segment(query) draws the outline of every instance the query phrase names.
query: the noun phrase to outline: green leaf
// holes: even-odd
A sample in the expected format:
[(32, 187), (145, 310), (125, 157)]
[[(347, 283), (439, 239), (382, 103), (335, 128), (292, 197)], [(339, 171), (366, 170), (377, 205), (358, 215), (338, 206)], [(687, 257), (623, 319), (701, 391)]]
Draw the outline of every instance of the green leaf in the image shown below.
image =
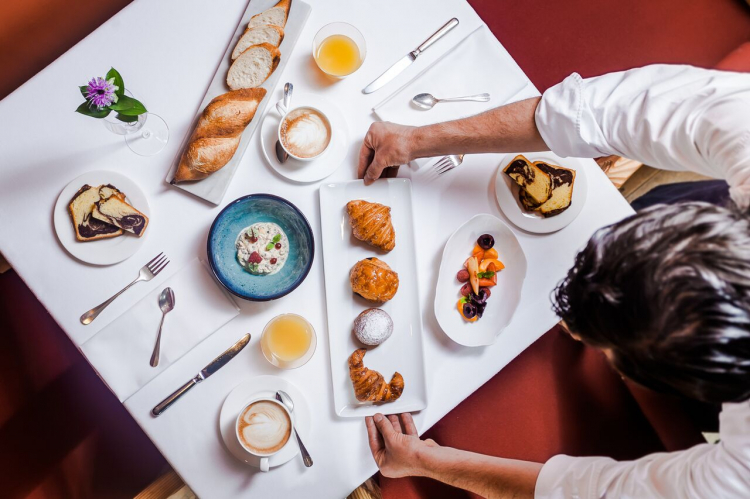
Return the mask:
[(274, 243), (268, 243), (265, 248), (266, 251), (270, 251), (274, 246)]
[(484, 271), (486, 272), (481, 272), (477, 273), (477, 277), (481, 279), (484, 278), (492, 278), (495, 274), (495, 272), (491, 271)]
[(276, 234), (272, 240), (273, 243), (278, 243), (281, 239), (281, 234)]
[(112, 110), (116, 111), (120, 114), (127, 116), (137, 116), (146, 113), (147, 111), (144, 105), (137, 100), (128, 96), (124, 95), (119, 97), (118, 102), (114, 103), (109, 106)]
[(86, 85), (82, 86), (79, 86), (79, 88), (83, 97), (86, 99), (88, 99), (88, 86)]
[(90, 102), (86, 101), (79, 106), (76, 110), (78, 113), (95, 118), (100, 119), (106, 117), (112, 111), (108, 108), (98, 108), (94, 106), (90, 106)]
[(117, 119), (120, 121), (127, 123), (135, 122), (139, 119), (138, 116), (128, 116), (117, 113), (115, 117)]
[(119, 72), (112, 67), (108, 72), (105, 77), (106, 80), (114, 79), (114, 83), (118, 88), (115, 93), (120, 98), (124, 97), (124, 92), (125, 88), (123, 79)]

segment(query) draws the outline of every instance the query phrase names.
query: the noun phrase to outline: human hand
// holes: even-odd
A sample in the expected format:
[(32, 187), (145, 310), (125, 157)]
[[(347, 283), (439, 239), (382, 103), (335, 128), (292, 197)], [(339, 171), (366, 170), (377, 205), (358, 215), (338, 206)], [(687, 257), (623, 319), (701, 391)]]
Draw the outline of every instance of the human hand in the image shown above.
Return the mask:
[(363, 178), (367, 186), (380, 177), (395, 177), (399, 166), (412, 160), (413, 138), (414, 127), (407, 126), (386, 122), (376, 122), (371, 125), (365, 137), (360, 153), (358, 167), (358, 178)]
[(383, 476), (394, 478), (421, 474), (419, 454), (427, 449), (439, 447), (437, 443), (430, 439), (420, 440), (411, 414), (403, 412), (400, 423), (398, 415), (390, 415), (386, 417), (381, 414), (365, 418), (371, 452)]

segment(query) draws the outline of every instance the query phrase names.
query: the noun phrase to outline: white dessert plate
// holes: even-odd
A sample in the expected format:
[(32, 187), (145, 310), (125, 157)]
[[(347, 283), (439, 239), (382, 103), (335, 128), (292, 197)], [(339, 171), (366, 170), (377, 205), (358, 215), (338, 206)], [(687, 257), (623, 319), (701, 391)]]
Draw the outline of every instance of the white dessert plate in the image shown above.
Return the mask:
[[(342, 183), (324, 183), (320, 189), (322, 239), (330, 353), (335, 411), (339, 417), (358, 417), (371, 416), (378, 412), (395, 413), (417, 411), (426, 408), (427, 398), (423, 353), (422, 325), (417, 284), (415, 242), (413, 219), (411, 182), (407, 179), (382, 179), (367, 187), (361, 180)], [(378, 371), (389, 381), (394, 372), (399, 372), (404, 378), (405, 388), (400, 398), (395, 401), (383, 404), (364, 403), (357, 401), (349, 375), (348, 359), (355, 350), (364, 346), (355, 339), (352, 330), (353, 321), (363, 310), (378, 306), (392, 317), (394, 328), (391, 337), (378, 346), (369, 348), (364, 360), (365, 367)], [(396, 236), (396, 245), (392, 251), (385, 253), (353, 237), (345, 205), (350, 201), (359, 199), (389, 205)], [(359, 261), (369, 257), (377, 257), (389, 265), (399, 275), (399, 288), (394, 298), (383, 304), (370, 302), (353, 293), (349, 278), (350, 268)]]
[[(519, 303), (527, 268), (527, 259), (516, 237), (509, 227), (497, 217), (487, 214), (479, 214), (457, 229), (448, 240), (444, 249), (438, 277), (434, 307), (437, 320), (446, 335), (459, 344), (467, 346), (483, 346), (493, 344), (501, 331), (510, 323)], [(483, 316), (475, 322), (469, 322), (463, 319), (457, 308), (458, 301), (461, 296), (460, 290), (463, 284), (457, 280), (456, 275), (463, 267), (463, 263), (469, 257), (478, 237), (484, 234), (490, 234), (494, 237), (499, 259), (506, 267), (497, 274), (497, 285), (490, 288), (491, 293)]]
[(319, 109), (327, 116), (331, 125), (332, 135), (330, 144), (326, 151), (319, 157), (310, 161), (302, 161), (289, 157), (285, 163), (281, 163), (276, 156), (275, 147), (278, 137), (278, 127), (281, 116), (275, 106), (270, 107), (264, 118), (260, 133), (261, 149), (266, 160), (271, 167), (281, 175), (292, 181), (303, 183), (319, 181), (333, 174), (343, 162), (346, 157), (349, 145), (348, 132), (348, 124), (344, 115), (336, 106), (326, 99), (310, 94), (293, 93), (291, 107), (292, 109), (303, 106), (309, 106)]
[(85, 184), (96, 186), (104, 184), (112, 184), (126, 195), (126, 201), (151, 219), (151, 215), (149, 205), (146, 197), (138, 185), (129, 178), (119, 173), (112, 171), (91, 171), (74, 179), (63, 189), (56, 202), (53, 214), (54, 225), (57, 236), (64, 248), (74, 257), (84, 262), (97, 265), (111, 265), (122, 261), (130, 257), (137, 252), (152, 229), (148, 226), (141, 238), (127, 232), (117, 237), (85, 242), (78, 241), (75, 236), (75, 231), (68, 208), (70, 202), (80, 188)]
[(517, 154), (509, 154), (503, 157), (497, 172), (495, 182), (495, 192), (498, 203), (503, 212), (513, 224), (522, 229), (534, 233), (549, 233), (557, 231), (565, 227), (573, 221), (581, 211), (587, 196), (587, 183), (584, 160), (577, 158), (562, 158), (551, 152), (544, 152), (540, 153), (521, 153), (530, 161), (545, 161), (555, 165), (559, 165), (576, 171), (571, 204), (568, 209), (555, 216), (546, 218), (536, 212), (526, 210), (519, 201), (519, 195), (520, 187), (502, 171)]
[[(241, 383), (232, 390), (225, 400), (220, 412), (219, 429), (226, 447), (234, 457), (247, 464), (256, 467), (260, 467), (260, 459), (247, 451), (238, 442), (235, 431), (236, 420), (241, 410), (252, 401), (259, 398), (275, 398), (276, 391), (283, 390), (294, 400), (294, 410), (292, 417), (293, 423), (309, 450), (309, 440), (305, 438), (310, 432), (312, 416), (309, 405), (303, 393), (297, 386), (282, 378), (269, 375), (265, 375), (249, 379)], [(269, 467), (276, 467), (286, 463), (299, 454), (299, 448), (296, 439), (292, 433), (287, 443), (280, 451), (269, 458)], [(310, 452), (314, 455), (314, 449)]]

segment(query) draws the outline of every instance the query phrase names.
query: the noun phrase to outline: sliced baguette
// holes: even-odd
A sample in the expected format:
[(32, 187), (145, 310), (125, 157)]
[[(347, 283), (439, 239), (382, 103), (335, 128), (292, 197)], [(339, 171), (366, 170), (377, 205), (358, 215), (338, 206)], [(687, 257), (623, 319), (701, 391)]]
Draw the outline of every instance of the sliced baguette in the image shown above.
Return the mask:
[(268, 25), (274, 25), (284, 28), (287, 21), (292, 0), (282, 0), (273, 7), (263, 12), (252, 17), (249, 22), (247, 27), (248, 29), (259, 26)]
[(247, 49), (251, 46), (262, 43), (268, 43), (277, 47), (281, 44), (284, 36), (284, 31), (281, 27), (273, 25), (265, 25), (247, 29), (238, 41), (231, 56), (232, 60), (236, 59)]
[(268, 43), (261, 43), (250, 47), (241, 54), (232, 64), (227, 75), (227, 83), (231, 90), (235, 90), (259, 87), (273, 73), (280, 61), (280, 52), (278, 48)]

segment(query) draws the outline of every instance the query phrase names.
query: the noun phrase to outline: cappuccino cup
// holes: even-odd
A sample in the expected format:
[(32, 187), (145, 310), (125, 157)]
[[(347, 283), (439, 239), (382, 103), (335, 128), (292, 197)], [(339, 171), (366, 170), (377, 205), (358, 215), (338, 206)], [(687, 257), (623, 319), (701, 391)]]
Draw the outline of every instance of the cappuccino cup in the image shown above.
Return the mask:
[(260, 458), (260, 469), (264, 472), (269, 472), (269, 458), (280, 451), (287, 443), (291, 436), (292, 428), (292, 421), (290, 413), (284, 405), (275, 399), (267, 398), (261, 398), (253, 401), (244, 407), (238, 416), (235, 427), (237, 439), (242, 447), (251, 454)]
[(282, 117), (278, 129), (278, 139), (285, 151), (292, 157), (301, 161), (308, 161), (318, 158), (327, 150), (332, 138), (332, 128), (326, 115), (318, 109), (310, 106), (303, 106), (288, 110), (284, 107), (283, 102), (278, 102), (276, 106)]

